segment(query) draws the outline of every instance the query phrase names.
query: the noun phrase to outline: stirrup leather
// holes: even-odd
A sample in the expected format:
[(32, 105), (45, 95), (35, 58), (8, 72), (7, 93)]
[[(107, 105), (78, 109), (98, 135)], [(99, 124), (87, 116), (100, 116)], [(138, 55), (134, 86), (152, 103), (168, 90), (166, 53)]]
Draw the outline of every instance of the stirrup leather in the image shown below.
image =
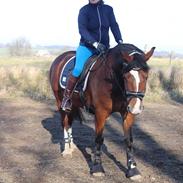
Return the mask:
[(70, 97), (64, 97), (61, 105), (61, 108), (63, 111), (70, 112), (72, 107), (72, 103)]

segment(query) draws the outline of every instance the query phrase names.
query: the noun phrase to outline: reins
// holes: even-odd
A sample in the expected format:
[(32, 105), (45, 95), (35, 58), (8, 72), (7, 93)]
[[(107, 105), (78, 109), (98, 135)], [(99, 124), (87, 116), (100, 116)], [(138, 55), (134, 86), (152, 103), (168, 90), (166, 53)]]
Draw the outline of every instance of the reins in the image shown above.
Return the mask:
[(98, 70), (105, 62), (103, 62), (107, 59), (106, 58), (107, 51), (103, 53), (101, 53), (98, 55), (97, 56), (93, 62), (94, 63), (96, 63), (100, 57), (101, 58), (102, 58), (100, 63), (98, 67), (94, 69), (93, 68), (89, 69), (90, 72), (94, 72)]
[(113, 72), (113, 77), (115, 81), (115, 82), (117, 85), (117, 86), (120, 90), (124, 98), (126, 96), (124, 88), (123, 90), (119, 82), (119, 81), (116, 76), (116, 74), (117, 73)]

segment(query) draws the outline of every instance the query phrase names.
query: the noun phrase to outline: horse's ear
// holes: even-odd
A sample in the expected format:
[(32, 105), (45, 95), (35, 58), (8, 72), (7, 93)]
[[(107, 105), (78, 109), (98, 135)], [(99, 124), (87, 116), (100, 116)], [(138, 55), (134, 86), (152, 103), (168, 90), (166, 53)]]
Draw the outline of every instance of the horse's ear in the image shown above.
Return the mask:
[(133, 55), (129, 55), (129, 54), (125, 52), (126, 53), (122, 53), (123, 58), (128, 62), (131, 62), (134, 58), (134, 56)]
[(153, 54), (155, 49), (155, 47), (152, 47), (150, 51), (146, 53), (145, 53), (144, 57), (145, 55), (145, 61), (148, 61)]

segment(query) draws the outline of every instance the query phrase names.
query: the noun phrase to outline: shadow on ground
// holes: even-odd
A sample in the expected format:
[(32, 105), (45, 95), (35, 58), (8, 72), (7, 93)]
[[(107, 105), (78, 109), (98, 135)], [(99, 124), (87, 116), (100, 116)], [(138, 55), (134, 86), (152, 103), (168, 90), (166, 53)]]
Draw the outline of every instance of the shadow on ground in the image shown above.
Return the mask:
[[(166, 150), (155, 140), (154, 140), (152, 136), (146, 133), (138, 126), (134, 124), (133, 132), (134, 130), (134, 137), (135, 137), (134, 141), (139, 141), (144, 145), (137, 147), (134, 143), (135, 151), (135, 156), (141, 159), (144, 163), (154, 167), (156, 169), (162, 174), (167, 176), (171, 179), (177, 182), (183, 182), (183, 163), (178, 156), (171, 152)], [(93, 151), (95, 134), (93, 128), (86, 124), (80, 124), (77, 120), (73, 125), (73, 134), (75, 141), (74, 141), (80, 151), (83, 155), (90, 169), (92, 165), (92, 154), (87, 151), (88, 148), (91, 149), (91, 153)], [(53, 118), (47, 118), (42, 121), (42, 125), (50, 134), (52, 143), (59, 143), (62, 150), (62, 144), (63, 132), (60, 122), (60, 118), (59, 113), (55, 112)], [(113, 127), (110, 123), (105, 126), (108, 135), (104, 136), (106, 140), (108, 140), (120, 147), (125, 151), (124, 147), (123, 138), (122, 134)], [(107, 157), (111, 159), (120, 170), (125, 173), (126, 171), (126, 167), (125, 162), (122, 163), (116, 159), (116, 157), (110, 152), (105, 144), (103, 146), (103, 152)], [(121, 117), (116, 113), (112, 115), (112, 120), (117, 121), (117, 123), (121, 123)], [(114, 137), (118, 137), (117, 139)]]

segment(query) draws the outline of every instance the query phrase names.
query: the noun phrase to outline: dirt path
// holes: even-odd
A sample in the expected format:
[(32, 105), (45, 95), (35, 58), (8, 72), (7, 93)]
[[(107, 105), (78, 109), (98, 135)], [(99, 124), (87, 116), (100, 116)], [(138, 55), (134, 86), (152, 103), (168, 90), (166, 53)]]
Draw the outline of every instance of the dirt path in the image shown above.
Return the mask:
[[(77, 120), (74, 124), (74, 134), (75, 142), (80, 149), (76, 150), (72, 158), (63, 158), (60, 153), (62, 135), (59, 119), (59, 114), (54, 111), (56, 107), (42, 103), (36, 102), (26, 98), (11, 99), (2, 97), (0, 99), (0, 183), (73, 183), (88, 183), (92, 182), (99, 183), (117, 183), (122, 182), (127, 183), (132, 181), (125, 178), (126, 159), (123, 140), (120, 117), (117, 113), (110, 117), (106, 125), (105, 132), (105, 144), (103, 148), (103, 165), (106, 172), (106, 176), (101, 178), (95, 178), (90, 176), (89, 172), (91, 164), (91, 157), (94, 138), (93, 124), (92, 120), (88, 119), (87, 123), (80, 124)], [(183, 105), (159, 104), (146, 104), (145, 112), (136, 119), (136, 124), (134, 127), (135, 155), (139, 169), (143, 177), (142, 182), (147, 183), (151, 182), (160, 183), (176, 182), (183, 183)]]

